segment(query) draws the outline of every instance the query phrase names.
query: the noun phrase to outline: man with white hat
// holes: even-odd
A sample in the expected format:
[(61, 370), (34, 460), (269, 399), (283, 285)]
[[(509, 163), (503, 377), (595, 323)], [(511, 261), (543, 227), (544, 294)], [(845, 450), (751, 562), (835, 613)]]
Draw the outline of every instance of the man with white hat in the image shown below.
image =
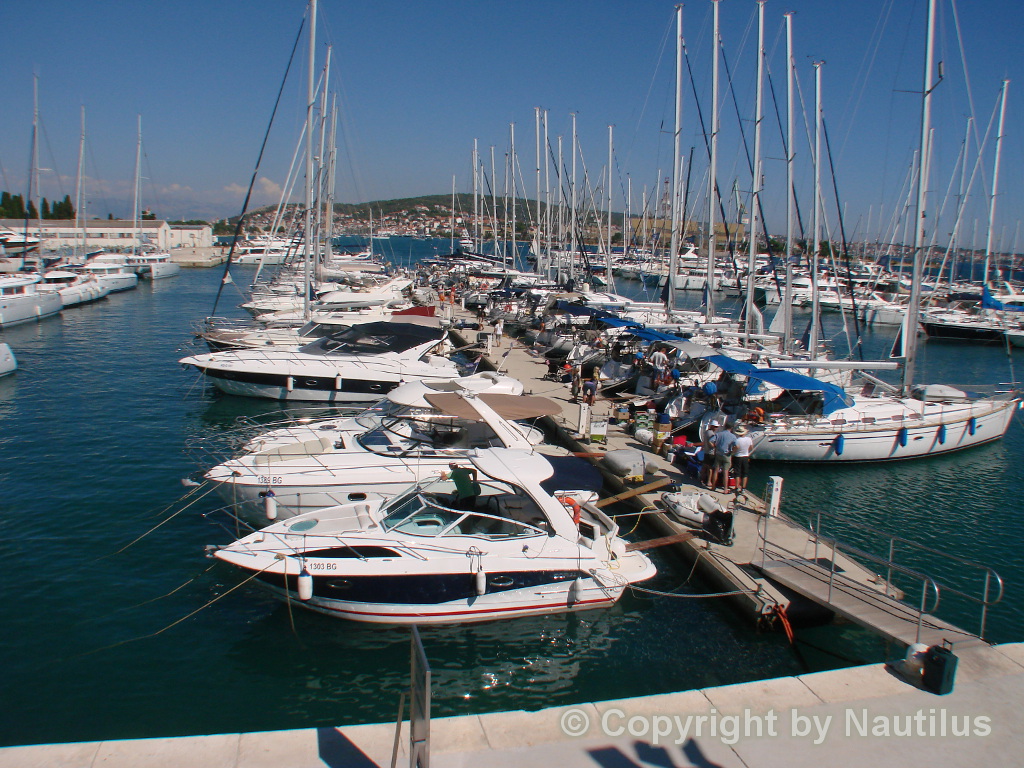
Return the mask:
[(744, 424), (737, 423), (734, 427), (733, 432), (736, 437), (732, 458), (732, 465), (735, 471), (737, 497), (746, 492), (748, 476), (750, 456), (753, 446), (753, 440)]

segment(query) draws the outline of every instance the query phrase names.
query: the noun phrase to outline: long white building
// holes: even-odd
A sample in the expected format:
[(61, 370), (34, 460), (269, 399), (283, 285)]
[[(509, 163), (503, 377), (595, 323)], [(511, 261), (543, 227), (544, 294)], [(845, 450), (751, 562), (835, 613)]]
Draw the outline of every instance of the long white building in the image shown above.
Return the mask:
[[(138, 242), (151, 245), (162, 251), (185, 247), (209, 247), (213, 245), (212, 227), (208, 225), (172, 225), (162, 220), (140, 220), (137, 224), (131, 220), (91, 219), (78, 224), (73, 220), (53, 220), (29, 220), (27, 228), (28, 236), (41, 239), (40, 249), (44, 251), (71, 251), (76, 247), (87, 252), (102, 249), (129, 250)], [(8, 229), (20, 234), (26, 232), (26, 222), (22, 219), (0, 219), (0, 229)]]

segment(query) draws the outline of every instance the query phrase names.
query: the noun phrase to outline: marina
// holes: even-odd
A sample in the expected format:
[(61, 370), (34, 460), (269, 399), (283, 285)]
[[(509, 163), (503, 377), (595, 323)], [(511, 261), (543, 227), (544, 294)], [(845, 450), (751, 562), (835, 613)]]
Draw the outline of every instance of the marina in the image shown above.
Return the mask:
[[(361, 187), (353, 160), (376, 163), (348, 122), (362, 107), (343, 93), (360, 39), (336, 52), (332, 7), (308, 0), (287, 63), (271, 54), (256, 78), (278, 87), (248, 187), (224, 171), (250, 134), (228, 130), (237, 111), (258, 129), (267, 97), (256, 86), (222, 118), (219, 193), (156, 180), (136, 113), (133, 185), (108, 184), (87, 169), (86, 108), (81, 105), (75, 202), (64, 192), (40, 110), (40, 77), (33, 73), (28, 190), (0, 193), (0, 457), (4, 493), (0, 548), (12, 584), (0, 602), (5, 679), (0, 726), (0, 768), (36, 765), (385, 766), (547, 765), (594, 766), (969, 765), (1006, 762), (1024, 746), (1023, 528), (1024, 387), (1016, 370), (1024, 327), (1024, 265), (1002, 219), (1016, 192), (999, 187), (1009, 81), (1004, 73), (983, 139), (955, 2), (957, 72), (935, 58), (953, 45), (942, 0), (899, 18), (904, 48), (896, 62), (887, 7), (853, 79), (839, 87), (851, 97), (834, 157), (822, 98), (836, 100), (805, 30), (786, 12), (769, 44), (765, 1), (754, 3), (738, 50), (739, 15), (706, 3), (701, 38), (685, 38), (682, 5), (668, 18), (633, 138), (609, 124), (604, 168), (583, 152), (576, 111), (549, 127), (550, 109), (534, 106), (532, 143), (509, 121), (503, 167), (472, 138), (470, 195), (452, 175), (450, 194), (339, 203), (341, 186)], [(884, 169), (854, 126), (859, 105), (882, 103), (869, 73), (920, 59), (905, 103), (888, 107)], [(387, 89), (414, 116), (415, 71)], [(241, 213), (215, 222), (186, 217), (219, 209), (239, 197)], [(947, 125), (962, 110), (971, 114), (958, 152)], [(166, 115), (148, 130), (165, 142), (177, 123)], [(632, 174), (648, 176), (636, 210)], [(373, 87), (389, 83), (378, 61)], [(447, 134), (427, 141), (455, 150)]]
[[(3, 640), (8, 657), (24, 660), (12, 671), (13, 689), (36, 692), (20, 698), (23, 717), (4, 738), (8, 744), (240, 732), (390, 721), (408, 678), (407, 632), (347, 626), (277, 602), (206, 559), (204, 546), (230, 542), (212, 496), (191, 500), (173, 516), (195, 464), (182, 448), (191, 438), (229, 434), (237, 417), (277, 413), (278, 402), (220, 395), (177, 367), (192, 319), (208, 311), (219, 281), (215, 270), (187, 270), (174, 280), (160, 281), (4, 333), (18, 349), (18, 374), (3, 378), (5, 434), (32, 429), (40, 438), (2, 446), (10, 475), (27, 481), (9, 484), (11, 511), (4, 524), (7, 560), (26, 570), (61, 562), (45, 585), (10, 596), (4, 620), (18, 630)], [(424, 644), (435, 672), (434, 714), (443, 717), (650, 695), (888, 661), (897, 648), (850, 624), (801, 628), (792, 647), (782, 631), (758, 631), (754, 586), (731, 598), (685, 599), (677, 595), (734, 591), (710, 571), (696, 575), (688, 559), (662, 546), (649, 551), (660, 575), (643, 586), (672, 597), (628, 591), (612, 610), (424, 629)], [(802, 468), (798, 465), (753, 465), (750, 489), (761, 498), (771, 475), (784, 475), (781, 512), (808, 524), (815, 509), (840, 510), (865, 524), (995, 568), (1007, 584), (1007, 597), (991, 611), (985, 636), (996, 642), (1011, 642), (1024, 627), (1013, 597), (1019, 577), (1018, 477), (1010, 468), (1024, 447), (1017, 424), (1000, 441), (946, 457), (880, 466)], [(545, 364), (519, 346), (514, 359), (507, 341), (490, 356), (499, 364), (520, 366), (528, 394), (563, 401), (564, 430), (575, 431), (579, 405), (571, 404), (568, 384), (544, 381)], [(102, 438), (85, 422), (61, 420), (61, 452), (78, 456), (88, 484), (79, 484), (45, 438), (42, 413), (105, 413)], [(986, 349), (958, 371), (966, 381), (1011, 362), (996, 350)], [(44, 359), (71, 361), (82, 344), (94, 350), (96, 365), (74, 377), (52, 364), (40, 375)], [(977, 606), (943, 597), (955, 624), (977, 631)], [(640, 541), (674, 534), (634, 515), (620, 518)], [(97, 682), (68, 690), (58, 670), (49, 684), (37, 670), (71, 664), (78, 678)], [(949, 367), (948, 348), (926, 346), (922, 362), (926, 374)], [(192, 682), (200, 678), (222, 691), (206, 708), (197, 705)], [(75, 608), (56, 627), (41, 618), (53, 600)], [(145, 486), (130, 482), (143, 456), (158, 457)], [(73, 719), (48, 717), (55, 696), (77, 713)], [(68, 526), (90, 540), (90, 552), (67, 546)], [(38, 507), (37, 482), (52, 489), (42, 509)], [(125, 345), (150, 350), (129, 360), (120, 354)], [(948, 575), (951, 569), (937, 560), (922, 571)], [(625, 499), (612, 509), (617, 517), (636, 511)], [(130, 413), (119, 407), (127, 387), (135, 403)], [(53, 389), (50, 379), (75, 379), (76, 386)], [(226, 707), (228, 700), (261, 702), (255, 706)], [(597, 401), (599, 415), (612, 411), (612, 401)], [(650, 674), (647, 658), (659, 658), (657, 675)], [(83, 499), (94, 512), (81, 514)]]

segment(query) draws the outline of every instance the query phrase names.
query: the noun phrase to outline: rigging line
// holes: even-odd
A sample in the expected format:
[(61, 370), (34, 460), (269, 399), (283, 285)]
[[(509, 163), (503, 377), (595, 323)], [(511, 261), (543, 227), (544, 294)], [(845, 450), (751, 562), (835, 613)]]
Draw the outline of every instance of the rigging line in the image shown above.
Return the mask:
[(130, 606), (122, 606), (114, 609), (100, 619), (92, 618), (87, 621), (77, 622), (74, 626), (80, 626), (110, 618), (120, 613), (141, 608), (157, 601), (162, 600), (175, 594), (187, 586), (193, 583), (200, 577), (204, 575), (217, 566), (217, 562), (213, 562), (207, 567), (168, 592), (162, 595), (156, 596)]
[(97, 558), (92, 562), (98, 562), (123, 552), (186, 510), (198, 501), (205, 497), (215, 490), (216, 486), (212, 484), (204, 493), (191, 501), (191, 502), (169, 516), (130, 542), (114, 552), (103, 555)]
[(242, 581), (193, 611), (152, 633), (131, 638), (85, 652), (61, 661), (72, 661), (134, 642), (155, 637), (192, 617), (256, 578), (269, 568), (275, 565), (277, 561), (273, 561), (264, 568), (257, 571)]
[(221, 295), (225, 281), (228, 277), (231, 264), (237, 241), (240, 236), (251, 195), (257, 176), (270, 133), (281, 99), (287, 79), (305, 24), (305, 17), (300, 25), (279, 89), (253, 172), (236, 227), (225, 265), (224, 274), (219, 284), (211, 315), (216, 315), (217, 304)]
[(828, 134), (827, 123), (823, 118), (822, 122), (826, 151), (835, 199), (844, 259), (848, 276), (855, 335), (857, 342), (857, 348), (862, 362), (864, 359), (861, 343), (861, 333), (854, 287), (852, 277), (852, 271), (842, 209)]
[(683, 594), (676, 592), (667, 592), (640, 587), (634, 584), (630, 584), (628, 588), (634, 591), (664, 597), (669, 597), (687, 599), (698, 599), (724, 597), (749, 594), (756, 594), (758, 590), (749, 589), (715, 593), (687, 594)]

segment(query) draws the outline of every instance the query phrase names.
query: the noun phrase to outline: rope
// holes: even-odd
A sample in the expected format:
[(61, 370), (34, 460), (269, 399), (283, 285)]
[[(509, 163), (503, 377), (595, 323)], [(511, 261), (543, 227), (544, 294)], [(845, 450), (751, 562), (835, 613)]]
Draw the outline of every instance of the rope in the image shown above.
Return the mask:
[(726, 592), (697, 594), (682, 594), (674, 592), (666, 592), (640, 587), (633, 584), (628, 587), (632, 590), (658, 596), (694, 599), (724, 597), (748, 594), (756, 594), (757, 590), (738, 590)]
[[(71, 661), (112, 649), (129, 643), (152, 638), (185, 621), (239, 588), (263, 573), (267, 568), (256, 572), (218, 596), (191, 612), (160, 629), (152, 633), (131, 638), (85, 652), (64, 660)], [(276, 561), (272, 561), (267, 567), (274, 565)]]
[(215, 490), (215, 486), (211, 485), (203, 494), (194, 499), (188, 504), (164, 519), (144, 533), (140, 535), (114, 552), (99, 557), (94, 563), (123, 552), (144, 538), (176, 517), (197, 502)]

